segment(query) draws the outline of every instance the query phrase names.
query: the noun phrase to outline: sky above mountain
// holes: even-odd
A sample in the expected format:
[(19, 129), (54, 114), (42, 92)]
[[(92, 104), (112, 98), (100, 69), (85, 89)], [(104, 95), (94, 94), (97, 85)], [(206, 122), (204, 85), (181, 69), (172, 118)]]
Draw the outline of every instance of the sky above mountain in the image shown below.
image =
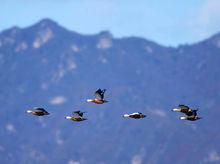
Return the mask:
[(109, 30), (115, 37), (132, 36), (141, 36), (165, 45), (171, 45), (175, 46), (179, 44), (192, 43), (202, 40), (220, 31), (220, 0), (193, 0), (189, 1), (168, 0), (164, 1), (160, 0), (141, 0), (137, 1), (127, 0), (74, 0), (11, 0), (1, 0), (0, 11), (0, 31), (15, 26), (25, 27), (29, 26), (44, 18), (49, 18), (54, 20), (63, 26), (71, 30), (86, 34), (90, 34), (97, 33), (104, 30)]

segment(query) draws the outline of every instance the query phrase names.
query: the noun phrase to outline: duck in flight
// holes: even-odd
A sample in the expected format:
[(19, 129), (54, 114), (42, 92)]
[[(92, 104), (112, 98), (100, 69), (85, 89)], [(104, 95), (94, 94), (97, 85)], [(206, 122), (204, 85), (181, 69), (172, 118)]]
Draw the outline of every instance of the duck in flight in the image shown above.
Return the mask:
[(32, 114), (33, 115), (39, 116), (48, 115), (49, 115), (49, 111), (48, 113), (44, 108), (39, 107), (35, 107), (35, 108), (30, 109), (25, 112)]
[(201, 117), (198, 117), (197, 114), (198, 109), (196, 110), (194, 110), (189, 107), (185, 105), (179, 105), (178, 107), (172, 110), (172, 111), (176, 112), (180, 112), (185, 114), (187, 116), (183, 116), (179, 118), (182, 120), (186, 120), (195, 121), (199, 119), (201, 119)]
[(85, 112), (78, 111), (74, 111), (74, 113), (73, 111), (71, 116), (67, 116), (65, 117), (66, 119), (78, 122), (83, 121), (88, 119), (84, 118), (83, 119), (83, 115)]
[(135, 113), (128, 114), (124, 114), (123, 117), (125, 118), (129, 118), (140, 119), (145, 117), (147, 116), (140, 112), (133, 112)]
[(100, 90), (102, 89), (98, 89), (95, 93), (95, 99), (88, 99), (87, 102), (93, 102), (91, 103), (101, 104), (109, 102), (103, 98), (105, 97), (104, 96), (106, 89)]
[(181, 112), (182, 113), (191, 115), (193, 111), (191, 108), (185, 105), (180, 105), (176, 108), (172, 109), (172, 111), (177, 112)]

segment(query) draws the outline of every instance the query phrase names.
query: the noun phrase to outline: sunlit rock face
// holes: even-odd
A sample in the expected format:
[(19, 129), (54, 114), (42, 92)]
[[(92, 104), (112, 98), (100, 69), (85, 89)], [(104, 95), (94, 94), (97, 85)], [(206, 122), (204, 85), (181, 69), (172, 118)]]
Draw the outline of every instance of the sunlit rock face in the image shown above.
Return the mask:
[(112, 46), (112, 42), (110, 38), (100, 38), (98, 43), (97, 44), (97, 48), (102, 49), (107, 49), (111, 47)]
[(103, 31), (105, 32), (101, 32), (99, 35), (99, 38), (97, 43), (96, 46), (98, 49), (102, 49), (103, 50), (111, 48), (113, 43), (112, 42), (112, 35), (107, 31)]
[(217, 48), (220, 48), (220, 37), (217, 41), (216, 39), (216, 43), (215, 43)]
[(39, 48), (46, 43), (51, 39), (52, 39), (53, 35), (54, 35), (51, 29), (49, 28), (47, 28), (43, 30), (38, 32), (37, 36), (34, 41), (33, 43), (33, 47), (37, 49), (38, 48)]
[(22, 42), (16, 47), (15, 51), (18, 52), (26, 50), (28, 47), (27, 43), (23, 42)]

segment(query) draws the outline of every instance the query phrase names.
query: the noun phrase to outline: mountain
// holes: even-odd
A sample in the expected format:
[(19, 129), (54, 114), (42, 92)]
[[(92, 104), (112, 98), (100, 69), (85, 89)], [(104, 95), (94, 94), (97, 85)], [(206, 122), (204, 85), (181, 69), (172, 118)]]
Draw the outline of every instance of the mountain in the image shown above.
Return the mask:
[[(85, 35), (70, 31), (49, 19), (44, 19), (36, 24), (26, 28), (13, 27), (0, 33), (0, 103), (1, 107), (0, 118), (0, 163), (15, 164), (63, 163), (72, 164), (107, 164), (116, 163), (125, 164), (129, 163), (136, 164), (167, 164), (174, 163), (178, 164), (213, 163), (220, 163), (220, 129), (219, 125), (220, 87), (220, 33), (204, 41), (190, 45), (181, 45), (177, 47), (166, 47), (145, 39), (136, 37), (114, 38), (110, 32), (105, 31), (92, 35)], [(199, 108), (199, 114), (203, 119), (193, 122), (179, 120), (180, 114), (171, 112), (170, 110), (179, 104), (186, 104), (194, 108)], [(106, 99), (111, 102), (101, 105), (87, 104), (86, 99), (93, 97), (94, 91), (99, 88), (106, 88)], [(77, 108), (88, 113), (84, 114), (88, 120), (78, 123), (68, 121), (63, 118)], [(44, 107), (52, 114), (44, 117), (35, 117), (24, 113), (27, 109), (36, 106)], [(123, 114), (137, 111), (145, 113), (147, 117), (141, 120), (123, 119)]]

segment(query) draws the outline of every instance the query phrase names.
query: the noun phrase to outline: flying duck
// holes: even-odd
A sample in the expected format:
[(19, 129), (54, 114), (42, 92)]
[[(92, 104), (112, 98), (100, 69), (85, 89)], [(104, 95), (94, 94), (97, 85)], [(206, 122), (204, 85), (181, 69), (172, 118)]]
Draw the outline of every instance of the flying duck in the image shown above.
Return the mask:
[(104, 99), (104, 94), (106, 90), (107, 89), (100, 90), (102, 89), (98, 89), (95, 93), (95, 99), (88, 99), (87, 102), (93, 102), (91, 103), (101, 104), (109, 102), (108, 101)]
[(66, 119), (78, 122), (83, 121), (88, 119), (84, 118), (83, 119), (83, 115), (85, 112), (78, 111), (74, 111), (73, 113), (72, 111), (72, 116), (67, 116), (65, 117)]
[(185, 105), (180, 105), (176, 108), (172, 109), (172, 111), (176, 112), (180, 112), (185, 114), (188, 115), (192, 115), (193, 111), (191, 108)]
[(43, 108), (39, 107), (35, 107), (35, 108), (27, 110), (26, 112), (31, 114), (34, 115), (38, 116), (49, 115), (49, 113)]
[(133, 112), (135, 113), (128, 114), (124, 114), (123, 117), (127, 118), (131, 117), (130, 118), (138, 119), (146, 117), (147, 116), (140, 112)]

